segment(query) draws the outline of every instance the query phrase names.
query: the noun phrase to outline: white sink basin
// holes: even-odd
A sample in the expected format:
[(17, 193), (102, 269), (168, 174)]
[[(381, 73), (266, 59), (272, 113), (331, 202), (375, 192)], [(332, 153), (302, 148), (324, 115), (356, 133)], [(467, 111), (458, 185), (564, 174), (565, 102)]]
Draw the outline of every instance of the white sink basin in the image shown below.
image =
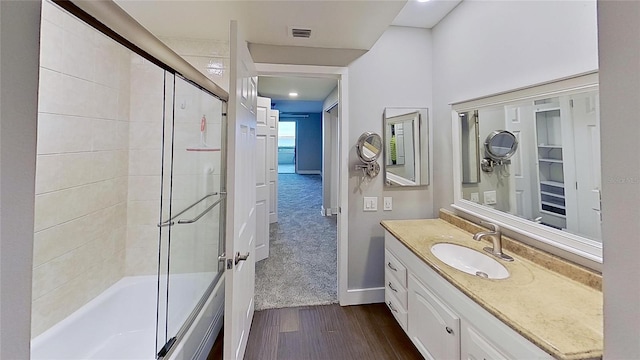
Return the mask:
[(472, 249), (463, 246), (447, 243), (439, 243), (431, 246), (431, 252), (439, 259), (449, 265), (463, 272), (485, 278), (494, 279), (504, 279), (509, 277), (509, 273), (507, 269), (496, 260), (487, 255)]

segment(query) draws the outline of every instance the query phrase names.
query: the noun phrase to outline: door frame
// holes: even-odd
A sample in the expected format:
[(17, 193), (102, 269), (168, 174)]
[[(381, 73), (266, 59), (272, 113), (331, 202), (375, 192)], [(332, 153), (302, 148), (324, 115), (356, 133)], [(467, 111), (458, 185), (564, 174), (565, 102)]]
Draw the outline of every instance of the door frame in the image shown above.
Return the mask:
[[(339, 146), (341, 159), (349, 153), (349, 146), (348, 141), (342, 141), (349, 138), (348, 93), (348, 67), (338, 67), (303, 65), (255, 63), (256, 67), (259, 76), (275, 75), (280, 76), (305, 77), (334, 78), (338, 80), (339, 130)], [(348, 287), (348, 186), (348, 161), (342, 161), (339, 168), (339, 186), (338, 195), (339, 210), (337, 224), (337, 292), (339, 304), (343, 306), (352, 304), (354, 302), (349, 300)]]

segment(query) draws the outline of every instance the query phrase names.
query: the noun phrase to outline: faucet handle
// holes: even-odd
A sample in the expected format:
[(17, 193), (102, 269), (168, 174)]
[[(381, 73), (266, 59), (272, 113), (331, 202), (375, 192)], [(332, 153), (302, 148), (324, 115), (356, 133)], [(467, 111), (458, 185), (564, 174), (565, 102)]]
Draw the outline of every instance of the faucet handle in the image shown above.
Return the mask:
[(488, 226), (491, 230), (495, 232), (499, 232), (500, 230), (500, 229), (499, 225), (486, 221), (480, 221), (480, 224)]

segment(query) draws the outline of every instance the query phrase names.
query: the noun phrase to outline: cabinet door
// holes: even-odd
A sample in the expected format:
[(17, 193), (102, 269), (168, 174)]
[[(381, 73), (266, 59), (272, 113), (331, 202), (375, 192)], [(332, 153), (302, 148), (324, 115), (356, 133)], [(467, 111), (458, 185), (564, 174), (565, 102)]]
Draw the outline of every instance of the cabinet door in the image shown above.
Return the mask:
[(462, 360), (508, 360), (508, 358), (491, 343), (487, 340), (475, 329), (467, 324), (463, 324), (461, 340)]
[(433, 293), (416, 278), (410, 274), (408, 284), (409, 300), (408, 307), (408, 335), (418, 349), (426, 359), (437, 360), (445, 360), (460, 359), (460, 318), (444, 305)]

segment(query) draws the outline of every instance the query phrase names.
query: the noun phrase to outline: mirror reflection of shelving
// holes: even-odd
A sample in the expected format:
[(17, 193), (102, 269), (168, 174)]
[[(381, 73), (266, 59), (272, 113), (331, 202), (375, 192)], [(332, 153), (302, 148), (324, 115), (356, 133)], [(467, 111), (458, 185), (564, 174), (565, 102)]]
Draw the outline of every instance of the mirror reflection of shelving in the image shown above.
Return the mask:
[(542, 223), (553, 227), (566, 228), (566, 214), (565, 191), (561, 122), (561, 114), (557, 98), (537, 101), (535, 105), (540, 105), (535, 113), (536, 123), (537, 150), (539, 185), (539, 209), (542, 215)]

